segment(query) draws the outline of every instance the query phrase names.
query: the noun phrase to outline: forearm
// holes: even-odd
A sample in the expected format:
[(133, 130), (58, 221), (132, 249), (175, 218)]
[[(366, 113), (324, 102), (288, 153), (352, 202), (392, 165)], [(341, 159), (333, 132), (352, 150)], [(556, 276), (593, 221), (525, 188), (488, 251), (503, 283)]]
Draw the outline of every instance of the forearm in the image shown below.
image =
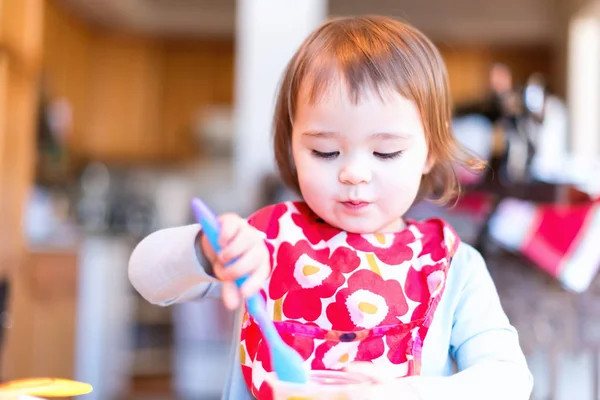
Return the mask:
[(155, 232), (143, 239), (135, 248), (129, 262), (129, 278), (135, 289), (148, 301), (154, 304), (166, 306), (170, 304), (194, 300), (218, 293), (219, 282), (207, 272), (206, 261), (201, 262), (202, 257), (198, 250), (197, 241), (200, 230), (199, 225), (189, 225), (187, 226), (165, 229)]
[(414, 377), (404, 378), (415, 390), (420, 400), (479, 400), (483, 399), (490, 400), (526, 400), (530, 398), (533, 386), (533, 379), (526, 365), (503, 361), (501, 362), (491, 362), (475, 365), (454, 375), (446, 377)]

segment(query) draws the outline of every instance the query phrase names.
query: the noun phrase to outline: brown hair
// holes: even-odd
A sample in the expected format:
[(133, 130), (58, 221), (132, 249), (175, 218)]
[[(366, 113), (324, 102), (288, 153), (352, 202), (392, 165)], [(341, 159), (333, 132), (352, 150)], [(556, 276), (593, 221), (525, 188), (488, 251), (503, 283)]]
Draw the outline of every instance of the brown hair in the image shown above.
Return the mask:
[(306, 39), (290, 61), (283, 76), (276, 104), (274, 120), (274, 147), (276, 162), (283, 181), (300, 194), (297, 172), (293, 160), (291, 147), (292, 129), (298, 94), (302, 84), (310, 84), (308, 91), (311, 101), (316, 101), (318, 96), (322, 96), (335, 77), (343, 77), (354, 102), (358, 102), (365, 91), (375, 89), (382, 97), (385, 90), (393, 89), (406, 98), (415, 102), (424, 126), (430, 156), (434, 161), (431, 171), (423, 176), (418, 197), (444, 203), (459, 193), (459, 186), (454, 167), (459, 164), (472, 170), (482, 170), (483, 163), (470, 155), (455, 139), (451, 127), (451, 104), (446, 67), (438, 50), (428, 38), (414, 27), (386, 17), (376, 16), (363, 16), (334, 19), (323, 24)]

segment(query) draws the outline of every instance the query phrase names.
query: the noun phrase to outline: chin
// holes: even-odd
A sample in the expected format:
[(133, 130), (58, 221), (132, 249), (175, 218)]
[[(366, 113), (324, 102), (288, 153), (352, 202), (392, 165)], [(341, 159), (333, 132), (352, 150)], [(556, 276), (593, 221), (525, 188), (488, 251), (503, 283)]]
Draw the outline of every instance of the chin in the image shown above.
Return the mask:
[(370, 233), (371, 228), (368, 223), (361, 223), (358, 221), (348, 221), (343, 219), (337, 218), (334, 215), (333, 218), (322, 217), (329, 225), (336, 228), (346, 232), (360, 234), (365, 234)]
[(342, 221), (337, 225), (339, 229), (341, 229), (347, 232), (358, 234), (378, 234), (398, 232), (406, 227), (401, 217), (398, 222), (390, 221), (372, 221), (374, 219), (362, 221)]
[(340, 221), (337, 225), (338, 228), (347, 232), (357, 234), (370, 234), (378, 232), (378, 227), (371, 223), (365, 222), (361, 223), (357, 221), (349, 222), (344, 221)]

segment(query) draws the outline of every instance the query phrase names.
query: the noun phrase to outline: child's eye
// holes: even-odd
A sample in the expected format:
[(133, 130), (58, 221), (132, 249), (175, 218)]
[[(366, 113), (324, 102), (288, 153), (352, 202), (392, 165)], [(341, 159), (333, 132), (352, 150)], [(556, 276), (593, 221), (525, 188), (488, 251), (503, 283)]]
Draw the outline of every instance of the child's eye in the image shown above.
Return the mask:
[(396, 151), (398, 152), (386, 153), (375, 152), (373, 153), (377, 158), (384, 159), (394, 159), (402, 155), (403, 151)]
[(316, 157), (326, 159), (335, 159), (339, 154), (339, 152), (338, 151), (334, 152), (321, 152), (316, 150), (312, 150), (312, 154)]

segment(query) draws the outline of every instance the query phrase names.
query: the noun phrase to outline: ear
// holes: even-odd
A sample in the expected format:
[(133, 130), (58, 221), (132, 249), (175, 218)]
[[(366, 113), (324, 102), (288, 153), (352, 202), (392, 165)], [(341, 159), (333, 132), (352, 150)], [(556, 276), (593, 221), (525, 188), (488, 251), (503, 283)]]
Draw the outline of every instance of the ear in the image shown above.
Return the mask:
[(431, 171), (435, 164), (435, 160), (433, 156), (429, 155), (428, 156), (426, 162), (424, 166), (422, 174), (425, 175), (429, 173)]

